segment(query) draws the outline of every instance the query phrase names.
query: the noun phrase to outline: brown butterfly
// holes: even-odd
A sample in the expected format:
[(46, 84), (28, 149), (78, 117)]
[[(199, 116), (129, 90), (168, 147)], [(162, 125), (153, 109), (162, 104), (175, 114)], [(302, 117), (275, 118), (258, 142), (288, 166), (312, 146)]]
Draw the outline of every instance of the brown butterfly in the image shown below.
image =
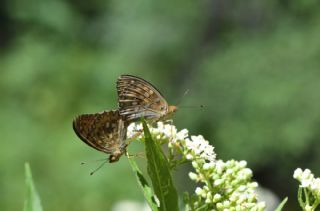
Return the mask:
[(162, 121), (167, 119), (177, 110), (177, 106), (169, 106), (168, 104), (162, 95), (153, 85), (141, 78), (135, 76), (127, 75), (121, 75), (117, 81), (117, 90), (118, 96), (119, 112), (125, 121), (130, 122), (138, 121), (142, 117), (153, 122)]
[(96, 149), (105, 153), (110, 154), (109, 159), (110, 163), (118, 161), (123, 154), (126, 153), (126, 149), (127, 145), (125, 139), (126, 141), (126, 130), (127, 126), (121, 117), (118, 110), (112, 110), (110, 111), (104, 111), (99, 113), (93, 114), (84, 114), (79, 116), (74, 119), (73, 124), (73, 129), (80, 139), (90, 146)]

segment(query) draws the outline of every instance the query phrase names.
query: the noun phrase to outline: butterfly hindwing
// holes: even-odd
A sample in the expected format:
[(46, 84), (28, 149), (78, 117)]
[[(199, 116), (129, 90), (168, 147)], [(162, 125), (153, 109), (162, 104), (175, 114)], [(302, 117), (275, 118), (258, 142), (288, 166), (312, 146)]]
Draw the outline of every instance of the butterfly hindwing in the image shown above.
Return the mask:
[(126, 128), (122, 119), (119, 114), (118, 109), (113, 111), (105, 111), (100, 113), (92, 114), (84, 114), (77, 117), (73, 122), (73, 126), (74, 130), (80, 139), (90, 146), (100, 151), (110, 154), (117, 153), (120, 151), (122, 151), (125, 146), (126, 132)]
[(127, 75), (122, 75), (118, 78), (117, 85), (118, 99), (120, 115), (124, 116), (124, 120), (125, 119), (130, 122), (132, 121), (136, 121), (143, 117), (147, 119), (159, 119), (168, 112), (168, 104), (164, 98), (161, 94), (153, 85), (141, 78), (135, 76)]

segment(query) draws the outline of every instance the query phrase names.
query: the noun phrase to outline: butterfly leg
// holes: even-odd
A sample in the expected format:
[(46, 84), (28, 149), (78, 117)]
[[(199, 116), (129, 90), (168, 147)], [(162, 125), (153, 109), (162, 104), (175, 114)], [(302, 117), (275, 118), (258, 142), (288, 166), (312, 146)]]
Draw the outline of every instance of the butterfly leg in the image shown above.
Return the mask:
[(144, 131), (141, 130), (140, 130), (136, 131), (136, 132), (131, 138), (127, 139), (128, 141), (128, 145), (134, 141), (134, 140), (138, 139), (138, 138), (142, 133)]
[(164, 124), (168, 124), (173, 125), (173, 120), (172, 119), (168, 119), (164, 121)]
[(127, 152), (126, 156), (130, 158), (131, 157), (137, 157), (142, 158), (146, 158), (145, 153), (143, 152), (139, 152), (135, 154), (128, 154)]

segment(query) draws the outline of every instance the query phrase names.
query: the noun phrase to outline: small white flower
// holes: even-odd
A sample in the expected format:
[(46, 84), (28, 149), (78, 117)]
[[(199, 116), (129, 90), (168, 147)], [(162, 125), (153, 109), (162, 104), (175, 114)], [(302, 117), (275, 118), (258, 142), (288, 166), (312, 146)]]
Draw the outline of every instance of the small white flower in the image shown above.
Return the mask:
[(192, 172), (189, 172), (189, 178), (192, 180), (197, 180), (198, 179), (198, 175)]
[(196, 194), (200, 196), (202, 195), (203, 191), (200, 187), (197, 187), (195, 191)]
[(301, 181), (301, 183), (300, 187), (310, 187), (313, 181), (311, 180), (313, 179), (305, 179)]
[(217, 201), (221, 199), (221, 195), (219, 194), (215, 194), (213, 198), (214, 201)]
[(221, 174), (225, 168), (225, 163), (222, 162), (224, 161), (219, 160), (215, 163), (216, 165), (216, 170), (218, 174)]
[(245, 168), (247, 166), (247, 162), (243, 160), (239, 162), (239, 167), (241, 168)]
[(320, 178), (315, 178), (317, 179), (314, 179), (311, 185), (311, 188), (312, 190), (316, 190), (320, 191)]
[(302, 175), (302, 173), (303, 173), (301, 168), (297, 168), (294, 172), (293, 178), (300, 180)]
[(197, 169), (199, 166), (197, 161), (192, 161), (191, 163), (193, 167), (193, 168)]
[(224, 181), (223, 179), (218, 179), (214, 181), (214, 186), (218, 186), (222, 184)]
[(258, 183), (257, 182), (253, 182), (249, 184), (249, 187), (252, 188), (257, 188), (258, 187)]
[(215, 164), (214, 166), (214, 163), (210, 162), (209, 163), (205, 163), (203, 166), (203, 169), (206, 170), (214, 168)]
[(305, 179), (313, 178), (313, 175), (309, 169), (305, 169), (302, 174), (301, 177), (302, 180)]
[(227, 169), (226, 174), (226, 175), (230, 175), (234, 172), (233, 169)]
[(194, 158), (192, 154), (190, 154), (190, 153), (186, 155), (186, 159), (191, 160)]
[(230, 207), (230, 201), (226, 200), (225, 200), (223, 204), (223, 205), (225, 208)]
[[(239, 198), (236, 194), (232, 194), (229, 198), (230, 201), (233, 202), (237, 202)], [(239, 204), (240, 204), (240, 203), (239, 202)]]
[(176, 139), (174, 140), (182, 140), (188, 137), (188, 130), (186, 129), (184, 129), (180, 131), (176, 134)]
[(238, 189), (238, 191), (243, 192), (245, 191), (247, 187), (245, 185), (241, 185)]
[(203, 189), (207, 191), (210, 191), (209, 187), (205, 185), (204, 187), (203, 185)]
[(216, 204), (217, 208), (220, 210), (222, 210), (224, 208), (223, 204), (219, 202), (219, 203)]

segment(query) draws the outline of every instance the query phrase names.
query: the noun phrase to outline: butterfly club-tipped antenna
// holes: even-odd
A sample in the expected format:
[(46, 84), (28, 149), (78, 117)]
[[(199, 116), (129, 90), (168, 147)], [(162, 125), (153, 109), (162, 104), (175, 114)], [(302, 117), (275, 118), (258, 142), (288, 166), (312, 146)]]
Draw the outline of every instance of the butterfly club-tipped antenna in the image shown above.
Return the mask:
[(100, 169), (107, 163), (109, 162), (108, 159), (105, 159), (97, 168), (90, 173), (90, 175), (92, 175)]
[(181, 108), (201, 108), (201, 109), (205, 107), (205, 106), (201, 104), (202, 105), (190, 106), (183, 106), (185, 105), (180, 106), (179, 106), (183, 99), (189, 94), (190, 89), (186, 89), (182, 96), (178, 99), (177, 103), (176, 104), (178, 108), (178, 105), (180, 109)]
[(193, 108), (191, 109), (196, 108), (201, 108), (202, 109), (208, 107), (206, 106), (205, 106), (201, 104), (202, 105), (195, 105), (197, 106), (191, 105), (181, 106), (178, 108), (186, 108), (188, 109)]
[(101, 158), (103, 159), (99, 159), (86, 161), (81, 162), (81, 166), (82, 165), (90, 163), (95, 163), (100, 161), (104, 161), (108, 160), (105, 158)]
[(176, 106), (178, 107), (184, 98), (186, 96), (187, 96), (190, 90), (188, 89), (186, 89), (182, 96), (177, 100)]
[(101, 161), (103, 161), (96, 169), (91, 172), (90, 171), (90, 175), (92, 175), (96, 172), (101, 168), (105, 165), (104, 164), (108, 163), (110, 161), (106, 158), (102, 158), (104, 159), (90, 160), (92, 161), (81, 162), (81, 166), (82, 165), (90, 163), (95, 163)]

